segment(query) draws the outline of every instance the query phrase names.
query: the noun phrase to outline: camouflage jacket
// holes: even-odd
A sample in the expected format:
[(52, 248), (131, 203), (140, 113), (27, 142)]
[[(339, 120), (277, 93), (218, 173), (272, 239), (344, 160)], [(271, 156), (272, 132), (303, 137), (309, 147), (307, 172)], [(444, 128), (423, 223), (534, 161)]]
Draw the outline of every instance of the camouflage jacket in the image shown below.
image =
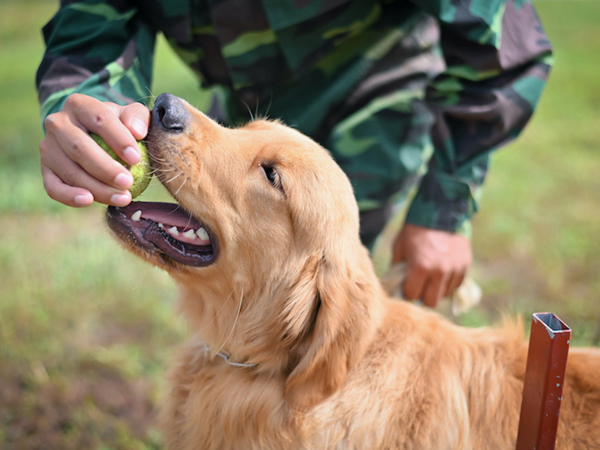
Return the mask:
[(36, 76), (43, 117), (60, 109), (68, 95), (78, 92), (122, 104), (147, 99), (151, 84), (155, 36), (161, 31), (179, 56), (196, 72), (204, 87), (218, 86), (218, 100), (210, 112), (233, 125), (249, 118), (248, 110), (279, 119), (307, 134), (328, 148), (352, 181), (361, 210), (381, 207), (404, 195), (418, 182), (418, 188), (408, 211), (408, 223), (451, 231), (464, 230), (477, 207), (476, 200), (488, 168), (490, 152), (518, 135), (530, 118), (544, 88), (553, 51), (529, 0), (378, 0), (62, 0), (60, 9), (43, 30), (47, 48)]

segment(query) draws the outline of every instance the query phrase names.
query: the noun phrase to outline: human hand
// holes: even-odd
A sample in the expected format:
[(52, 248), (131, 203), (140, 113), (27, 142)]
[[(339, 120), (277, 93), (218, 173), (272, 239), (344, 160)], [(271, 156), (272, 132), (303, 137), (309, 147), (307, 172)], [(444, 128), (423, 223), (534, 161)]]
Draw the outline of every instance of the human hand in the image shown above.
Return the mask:
[(393, 249), (393, 264), (405, 260), (407, 264), (407, 272), (403, 287), (404, 297), (409, 300), (421, 299), (426, 306), (435, 307), (440, 299), (451, 295), (462, 283), (472, 260), (472, 251), (469, 239), (459, 234), (445, 231), (430, 229), (409, 224), (405, 224), (396, 239)]
[(47, 117), (45, 121), (46, 135), (40, 145), (41, 170), (46, 191), (51, 198), (68, 206), (79, 207), (89, 206), (95, 201), (116, 206), (125, 206), (131, 202), (131, 195), (127, 189), (133, 185), (132, 174), (97, 145), (88, 134), (91, 132), (97, 134), (109, 145), (122, 160), (132, 165), (140, 161), (140, 154), (136, 141), (144, 138), (148, 131), (150, 112), (144, 105), (138, 103), (122, 106), (109, 102), (102, 102), (94, 98), (81, 94), (73, 94), (66, 101), (62, 110)]

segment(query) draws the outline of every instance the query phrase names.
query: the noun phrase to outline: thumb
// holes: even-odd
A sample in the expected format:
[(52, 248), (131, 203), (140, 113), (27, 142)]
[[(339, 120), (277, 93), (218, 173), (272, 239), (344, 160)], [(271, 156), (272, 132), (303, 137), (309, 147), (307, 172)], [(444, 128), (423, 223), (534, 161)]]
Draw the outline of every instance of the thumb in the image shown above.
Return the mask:
[(136, 102), (121, 108), (120, 117), (122, 122), (130, 131), (137, 140), (140, 140), (146, 137), (150, 122), (150, 111), (145, 105)]
[(146, 106), (137, 102), (122, 106), (115, 103), (107, 102), (104, 104), (110, 108), (113, 113), (117, 115), (122, 124), (127, 128), (135, 140), (140, 140), (146, 137), (150, 122), (150, 111)]

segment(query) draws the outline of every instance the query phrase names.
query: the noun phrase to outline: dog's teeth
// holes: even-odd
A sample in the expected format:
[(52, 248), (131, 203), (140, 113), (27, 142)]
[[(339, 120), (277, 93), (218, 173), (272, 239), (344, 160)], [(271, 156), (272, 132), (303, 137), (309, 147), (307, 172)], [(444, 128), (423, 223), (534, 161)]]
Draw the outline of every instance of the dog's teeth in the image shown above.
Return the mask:
[(162, 223), (158, 223), (158, 227), (162, 229), (164, 226)]
[(209, 236), (206, 230), (202, 227), (196, 231), (196, 234), (201, 240), (205, 241), (209, 240)]
[(178, 236), (179, 234), (179, 232), (176, 226), (174, 226), (168, 229), (168, 230), (170, 234), (174, 236)]
[(131, 220), (136, 221), (140, 221), (141, 216), (142, 212), (141, 210), (137, 210), (131, 217)]
[(196, 235), (193, 229), (189, 229), (189, 230), (183, 233), (183, 236), (188, 237), (186, 238), (192, 239), (196, 238)]

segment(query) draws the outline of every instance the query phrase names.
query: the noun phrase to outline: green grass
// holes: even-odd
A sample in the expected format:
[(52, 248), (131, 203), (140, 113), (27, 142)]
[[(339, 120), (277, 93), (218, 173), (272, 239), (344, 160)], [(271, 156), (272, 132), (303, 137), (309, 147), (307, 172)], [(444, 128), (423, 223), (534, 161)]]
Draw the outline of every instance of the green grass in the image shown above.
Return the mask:
[[(161, 377), (173, 347), (183, 340), (187, 332), (173, 311), (174, 285), (167, 276), (120, 249), (107, 232), (101, 206), (75, 211), (50, 200), (44, 193), (39, 172), (38, 146), (42, 136), (33, 78), (43, 50), (40, 29), (56, 8), (56, 2), (4, 0), (0, 5), (0, 193), (0, 392), (0, 448), (17, 449), (53, 448), (68, 449), (148, 449), (160, 447), (160, 438), (152, 425), (161, 388)], [(574, 1), (537, 1), (538, 10), (556, 50), (556, 65), (537, 114), (520, 139), (495, 155), (479, 214), (474, 222), (474, 277), (485, 290), (482, 305), (457, 320), (472, 327), (493, 322), (504, 312), (523, 314), (527, 318), (533, 311), (553, 311), (573, 327), (575, 344), (598, 344), (600, 317), (600, 84), (598, 77), (600, 66), (600, 2)], [(161, 40), (158, 49), (153, 95), (169, 91), (201, 106), (205, 100), (197, 88), (197, 82)], [(162, 188), (154, 183), (141, 199), (162, 196)]]
[(600, 83), (597, 76), (600, 68), (600, 29), (596, 25), (600, 15), (600, 4), (588, 1), (568, 2), (537, 2), (538, 9), (555, 49), (556, 63), (538, 112), (519, 140), (495, 155), (482, 204), (482, 212), (475, 221), (474, 246), (476, 254), (475, 272), (487, 295), (485, 305), (490, 310), (508, 310), (528, 315), (535, 310), (549, 310), (555, 312), (573, 328), (575, 343), (598, 343), (600, 321), (600, 176)]

